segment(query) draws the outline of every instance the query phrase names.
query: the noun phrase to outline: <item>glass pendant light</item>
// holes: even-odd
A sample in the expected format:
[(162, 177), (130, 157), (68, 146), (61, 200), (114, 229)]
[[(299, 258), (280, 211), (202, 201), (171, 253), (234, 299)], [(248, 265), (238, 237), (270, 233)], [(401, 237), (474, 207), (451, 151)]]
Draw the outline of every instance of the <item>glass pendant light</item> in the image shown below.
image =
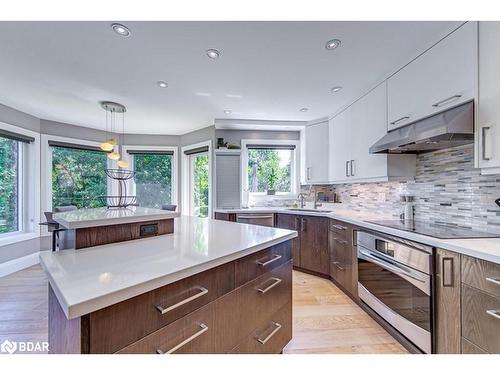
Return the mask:
[(111, 151), (113, 152), (108, 153), (108, 158), (112, 160), (116, 160), (120, 159), (120, 155), (118, 152), (114, 151)]
[[(116, 138), (112, 137), (112, 136), (108, 138), (109, 134), (114, 134), (115, 134), (116, 113), (122, 113), (122, 132), (124, 135), (124, 113), (126, 112), (126, 108), (121, 104), (113, 102), (101, 102), (101, 106), (106, 112), (106, 138), (108, 139), (99, 146), (102, 150), (107, 152), (107, 157), (111, 160), (118, 161), (118, 168), (128, 168), (128, 161), (122, 160), (120, 154), (121, 150), (121, 146), (118, 142)], [(110, 116), (109, 123), (109, 133), (108, 132), (108, 111)], [(119, 146), (119, 150), (115, 150), (115, 146)]]
[(119, 148), (121, 153), (121, 158), (117, 163), (118, 167), (124, 169), (129, 167), (129, 163), (128, 161), (123, 159), (123, 151), (122, 147), (124, 143), (125, 139), (124, 124), (125, 110), (122, 114), (122, 131), (121, 144)]

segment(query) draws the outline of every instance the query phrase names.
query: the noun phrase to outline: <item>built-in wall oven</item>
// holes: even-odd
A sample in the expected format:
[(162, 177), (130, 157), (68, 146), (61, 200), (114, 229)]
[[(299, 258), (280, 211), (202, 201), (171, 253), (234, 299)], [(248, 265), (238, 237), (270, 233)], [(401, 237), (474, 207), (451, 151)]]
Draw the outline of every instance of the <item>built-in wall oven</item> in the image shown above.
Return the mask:
[(432, 353), (432, 279), (431, 275), (432, 265), (432, 248), (421, 244), (411, 242), (400, 238), (362, 231), (357, 231), (358, 268), (358, 295), (360, 299), (380, 316), (425, 353)]

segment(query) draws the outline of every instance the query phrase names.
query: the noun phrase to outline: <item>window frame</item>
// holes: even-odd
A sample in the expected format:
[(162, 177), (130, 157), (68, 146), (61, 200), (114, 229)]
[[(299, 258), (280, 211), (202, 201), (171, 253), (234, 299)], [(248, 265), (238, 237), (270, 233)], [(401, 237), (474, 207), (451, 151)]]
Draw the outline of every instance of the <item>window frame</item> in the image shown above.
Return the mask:
[[(249, 197), (272, 197), (276, 199), (288, 199), (296, 197), (300, 188), (300, 140), (253, 139), (242, 139), (241, 142), (241, 166), (240, 164), (242, 186), (241, 195), (242, 203), (245, 197), (245, 192), (247, 192)], [(279, 146), (294, 146), (295, 148), (292, 158), (291, 174), (290, 178), (291, 184), (291, 193), (276, 192), (276, 195), (268, 196), (266, 192), (249, 192), (247, 166), (248, 168), (248, 146), (252, 145)]]
[(40, 133), (36, 132), (3, 122), (0, 122), (0, 129), (27, 136), (34, 138), (34, 141), (30, 143), (18, 142), (18, 174), (17, 178), (18, 188), (18, 230), (11, 232), (0, 234), (0, 246), (6, 245), (39, 237), (41, 232), (39, 224), (40, 218)]
[(186, 155), (185, 152), (188, 151), (203, 147), (208, 147), (209, 180), (208, 185), (209, 190), (208, 207), (208, 218), (213, 217), (213, 182), (212, 184), (213, 176), (213, 162), (212, 141), (210, 140), (181, 147), (181, 158), (182, 156), (181, 165), (182, 169), (181, 192), (181, 212), (185, 215), (191, 215), (191, 197), (190, 193), (191, 185), (191, 165), (190, 167), (191, 160), (190, 155)]
[[(87, 146), (99, 147), (100, 142), (86, 140), (75, 138), (64, 137), (45, 134), (41, 134), (41, 159), (42, 181), (41, 191), (42, 201), (40, 213), (41, 217), (43, 217), (44, 212), (49, 212), (53, 210), (52, 203), (52, 157), (51, 146), (49, 145), (49, 141), (54, 141), (68, 143), (72, 143)], [(117, 191), (118, 187), (116, 183), (114, 184), (107, 177), (107, 194), (112, 195)], [(42, 235), (49, 235), (47, 227), (42, 227)], [(112, 160), (107, 159), (107, 168), (113, 168)]]
[[(134, 150), (149, 151), (153, 152), (158, 151), (166, 151), (173, 152), (172, 159), (172, 174), (171, 178), (172, 184), (172, 191), (171, 195), (172, 199), (172, 204), (178, 206), (178, 146), (155, 146), (133, 145), (122, 145), (123, 155), (123, 159), (129, 161), (129, 170), (135, 170), (134, 160), (133, 155), (127, 153), (128, 150)], [(136, 195), (136, 186), (135, 181), (136, 180), (132, 179), (127, 182), (127, 190), (130, 191), (130, 195)]]

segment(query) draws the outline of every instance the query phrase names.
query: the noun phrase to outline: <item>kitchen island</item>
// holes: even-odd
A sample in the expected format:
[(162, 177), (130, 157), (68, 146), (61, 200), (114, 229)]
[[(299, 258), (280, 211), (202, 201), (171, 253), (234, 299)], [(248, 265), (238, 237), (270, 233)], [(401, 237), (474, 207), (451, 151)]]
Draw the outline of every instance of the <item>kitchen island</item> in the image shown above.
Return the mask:
[(52, 353), (279, 353), (291, 338), (292, 315), (291, 240), (298, 234), (294, 231), (184, 216), (175, 219), (175, 233), (80, 249), (63, 250), (59, 252), (46, 252), (41, 255), (41, 264), (49, 279), (49, 346)]

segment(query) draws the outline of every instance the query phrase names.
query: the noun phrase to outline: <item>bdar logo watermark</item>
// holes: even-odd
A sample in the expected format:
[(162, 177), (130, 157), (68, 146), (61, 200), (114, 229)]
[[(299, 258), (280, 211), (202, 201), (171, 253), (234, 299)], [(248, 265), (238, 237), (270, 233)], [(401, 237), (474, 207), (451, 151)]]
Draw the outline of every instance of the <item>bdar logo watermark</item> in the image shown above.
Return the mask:
[(3, 341), (0, 345), (0, 352), (5, 353), (12, 354), (22, 352), (48, 352), (49, 346), (48, 342), (42, 341), (33, 342), (29, 341), (25, 342), (19, 342), (11, 341), (7, 339)]

